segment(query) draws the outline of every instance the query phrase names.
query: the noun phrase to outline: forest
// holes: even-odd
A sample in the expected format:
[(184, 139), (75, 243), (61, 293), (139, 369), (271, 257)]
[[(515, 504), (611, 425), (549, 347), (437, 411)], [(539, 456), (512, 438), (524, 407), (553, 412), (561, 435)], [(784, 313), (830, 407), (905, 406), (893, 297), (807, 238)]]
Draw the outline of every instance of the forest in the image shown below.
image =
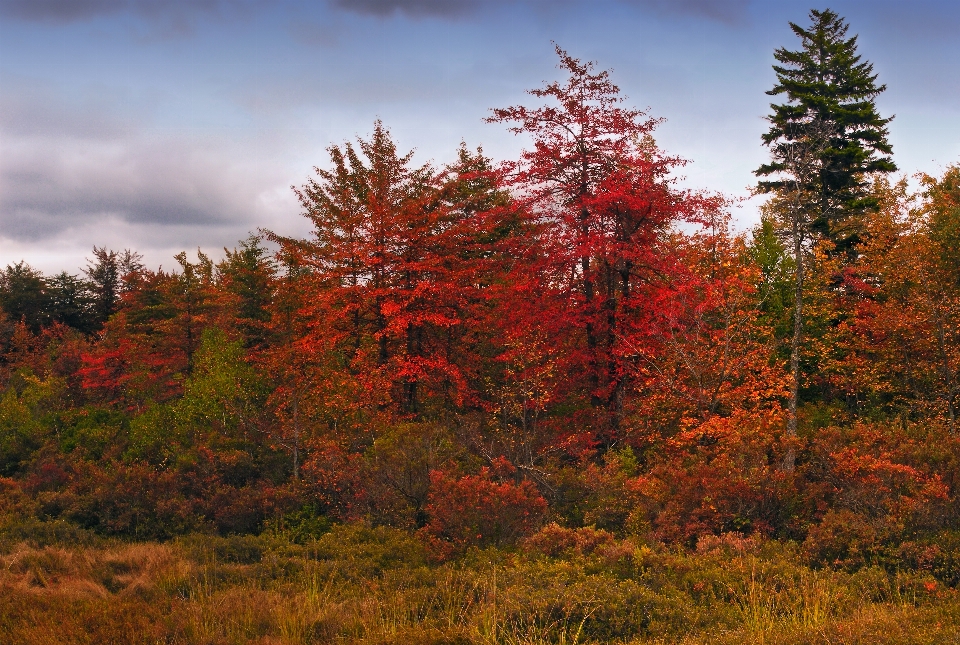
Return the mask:
[(462, 143), (449, 165), (419, 164), (378, 121), (369, 135), (334, 146), (296, 192), (312, 233), (302, 240), (261, 228), (221, 255), (179, 253), (172, 268), (148, 269), (135, 251), (95, 247), (82, 273), (47, 275), (16, 261), (0, 271), (0, 636), (7, 643), (907, 643), (960, 643), (960, 165), (947, 165), (935, 176), (901, 174), (874, 99), (884, 90), (842, 18), (829, 10), (810, 12), (811, 27), (792, 25), (801, 48), (777, 50), (769, 129), (761, 142), (770, 155), (753, 180), (763, 216), (753, 229), (738, 233), (726, 196), (678, 186), (685, 161), (660, 149), (654, 137), (659, 118), (628, 106), (610, 74), (557, 48), (560, 79), (528, 92), (528, 104), (492, 109), (488, 119), (530, 142), (520, 157), (502, 162)]

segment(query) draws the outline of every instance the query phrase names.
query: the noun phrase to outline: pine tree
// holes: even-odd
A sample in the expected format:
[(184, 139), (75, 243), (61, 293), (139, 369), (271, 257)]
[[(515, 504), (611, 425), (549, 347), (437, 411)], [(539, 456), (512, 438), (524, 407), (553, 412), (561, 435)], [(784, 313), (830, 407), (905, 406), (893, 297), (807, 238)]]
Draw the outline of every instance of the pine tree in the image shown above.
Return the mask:
[(130, 288), (131, 279), (143, 269), (141, 255), (128, 249), (119, 252), (93, 246), (94, 260), (88, 260), (88, 265), (84, 272), (87, 276), (88, 290), (92, 302), (93, 326), (99, 329), (120, 307), (121, 294)]
[[(853, 259), (860, 237), (858, 231), (863, 214), (877, 208), (877, 198), (870, 193), (870, 176), (895, 171), (886, 127), (892, 118), (881, 118), (877, 111), (874, 99), (887, 88), (877, 85), (872, 63), (862, 61), (857, 52), (857, 36), (846, 38), (849, 27), (833, 10), (810, 10), (811, 28), (807, 30), (792, 22), (790, 26), (803, 45), (798, 52), (780, 48), (773, 53), (780, 65), (773, 65), (779, 82), (767, 95), (786, 95), (787, 103), (771, 104), (770, 129), (762, 138), (773, 158), (754, 172), (760, 177), (772, 177), (758, 183), (758, 192), (775, 194), (764, 210), (779, 221), (782, 234), (791, 241), (794, 264), (794, 305), (790, 365), (793, 380), (788, 405), (788, 435), (797, 434), (797, 410), (801, 378), (800, 359), (804, 334), (804, 296), (808, 253), (815, 244), (825, 240), (828, 252)], [(784, 460), (784, 469), (793, 470), (795, 455), (791, 447)]]
[[(834, 11), (810, 11), (812, 25), (809, 30), (790, 22), (791, 29), (802, 41), (801, 50), (776, 49), (774, 56), (781, 65), (773, 65), (779, 83), (766, 94), (773, 96), (786, 95), (787, 101), (782, 104), (771, 104), (770, 129), (763, 137), (764, 144), (770, 148), (772, 160), (755, 171), (758, 176), (772, 178), (758, 183), (759, 192), (802, 191), (811, 196), (804, 206), (811, 235), (832, 241), (837, 252), (850, 252), (858, 240), (857, 227), (858, 216), (877, 207), (876, 200), (869, 192), (871, 174), (895, 171), (886, 125), (894, 118), (882, 118), (877, 111), (874, 99), (887, 88), (877, 83), (871, 62), (862, 62), (857, 52), (857, 36), (846, 38), (849, 25)], [(815, 171), (798, 178), (790, 161), (797, 156), (795, 147), (811, 148), (810, 137), (821, 139), (812, 145), (817, 150)]]
[(270, 307), (274, 298), (275, 280), (278, 267), (262, 244), (263, 240), (260, 236), (251, 234), (247, 239), (239, 242), (241, 248), (232, 250), (224, 248), (226, 258), (216, 266), (220, 287), (231, 295), (236, 319), (236, 324), (247, 348), (258, 347), (267, 342), (267, 323), (270, 318)]

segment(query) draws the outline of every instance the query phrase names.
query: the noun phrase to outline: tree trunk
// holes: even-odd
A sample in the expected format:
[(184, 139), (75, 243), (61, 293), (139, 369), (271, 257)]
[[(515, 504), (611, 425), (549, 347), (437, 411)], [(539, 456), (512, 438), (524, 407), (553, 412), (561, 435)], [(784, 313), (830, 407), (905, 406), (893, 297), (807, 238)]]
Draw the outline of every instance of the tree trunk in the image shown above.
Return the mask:
[(783, 469), (788, 472), (793, 472), (795, 465), (795, 449), (791, 441), (797, 436), (797, 413), (800, 377), (799, 354), (802, 342), (803, 320), (803, 294), (804, 274), (802, 242), (802, 237), (800, 229), (800, 208), (796, 205), (792, 224), (793, 228), (792, 232), (794, 244), (795, 274), (795, 290), (794, 327), (791, 342), (791, 352), (790, 363), (792, 379), (788, 410), (787, 437), (791, 442), (784, 457)]
[[(591, 261), (589, 256), (583, 255), (580, 259), (583, 281), (583, 291), (587, 318), (585, 328), (589, 359), (589, 380), (591, 403), (595, 408), (602, 407), (604, 403), (598, 392), (600, 385), (597, 356), (597, 341), (596, 334), (592, 319), (593, 314), (592, 305), (594, 298), (594, 283), (590, 275)], [(581, 231), (582, 239), (586, 240), (589, 234), (588, 224), (589, 212), (584, 207), (581, 212)]]
[(300, 439), (299, 416), (299, 391), (295, 391), (293, 406), (293, 428), (292, 439), (293, 479), (295, 482), (299, 481), (299, 473), (300, 461), (299, 449)]

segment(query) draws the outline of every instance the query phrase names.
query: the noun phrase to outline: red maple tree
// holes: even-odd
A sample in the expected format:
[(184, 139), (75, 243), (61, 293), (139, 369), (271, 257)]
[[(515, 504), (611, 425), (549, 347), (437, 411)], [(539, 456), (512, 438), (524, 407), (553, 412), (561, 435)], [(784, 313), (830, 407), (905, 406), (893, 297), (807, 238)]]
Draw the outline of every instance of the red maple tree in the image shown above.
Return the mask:
[(671, 224), (680, 221), (703, 222), (705, 212), (718, 209), (720, 200), (677, 190), (670, 173), (685, 162), (662, 153), (650, 135), (659, 122), (640, 110), (624, 108), (619, 88), (611, 82), (608, 71), (595, 72), (593, 63), (583, 63), (557, 47), (561, 69), (570, 75), (565, 83), (554, 82), (528, 93), (535, 97), (549, 100), (551, 104), (533, 108), (517, 106), (494, 110), (490, 122), (514, 122), (510, 131), (531, 137), (534, 147), (523, 152), (520, 162), (511, 166), (513, 186), (541, 225), (539, 267), (541, 303), (552, 310), (535, 316), (551, 328), (546, 335), (569, 338), (570, 351), (561, 379), (568, 382), (570, 374), (584, 375), (586, 394), (594, 410), (605, 411), (599, 420), (602, 442), (613, 443), (620, 431), (632, 373), (640, 354), (647, 351), (656, 292), (667, 287), (662, 276), (676, 270), (663, 252), (661, 241)]

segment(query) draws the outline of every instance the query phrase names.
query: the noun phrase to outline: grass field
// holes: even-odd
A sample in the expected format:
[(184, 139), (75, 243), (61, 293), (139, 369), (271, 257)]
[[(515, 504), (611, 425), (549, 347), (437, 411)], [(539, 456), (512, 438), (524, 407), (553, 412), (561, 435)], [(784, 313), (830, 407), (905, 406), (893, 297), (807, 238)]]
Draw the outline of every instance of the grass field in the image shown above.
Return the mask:
[(960, 594), (927, 576), (866, 567), (855, 572), (810, 569), (791, 545), (729, 536), (703, 541), (697, 551), (681, 551), (586, 529), (572, 534), (576, 539), (562, 545), (543, 532), (519, 549), (472, 551), (452, 562), (435, 563), (416, 538), (396, 530), (340, 525), (317, 540), (298, 545), (280, 536), (214, 537), (197, 534), (166, 543), (128, 543), (103, 540), (64, 525), (38, 525), (25, 532), (7, 534), (0, 543), (0, 643), (42, 645), (54, 643), (285, 644), (313, 643), (574, 645), (592, 643), (929, 644), (960, 643)]

